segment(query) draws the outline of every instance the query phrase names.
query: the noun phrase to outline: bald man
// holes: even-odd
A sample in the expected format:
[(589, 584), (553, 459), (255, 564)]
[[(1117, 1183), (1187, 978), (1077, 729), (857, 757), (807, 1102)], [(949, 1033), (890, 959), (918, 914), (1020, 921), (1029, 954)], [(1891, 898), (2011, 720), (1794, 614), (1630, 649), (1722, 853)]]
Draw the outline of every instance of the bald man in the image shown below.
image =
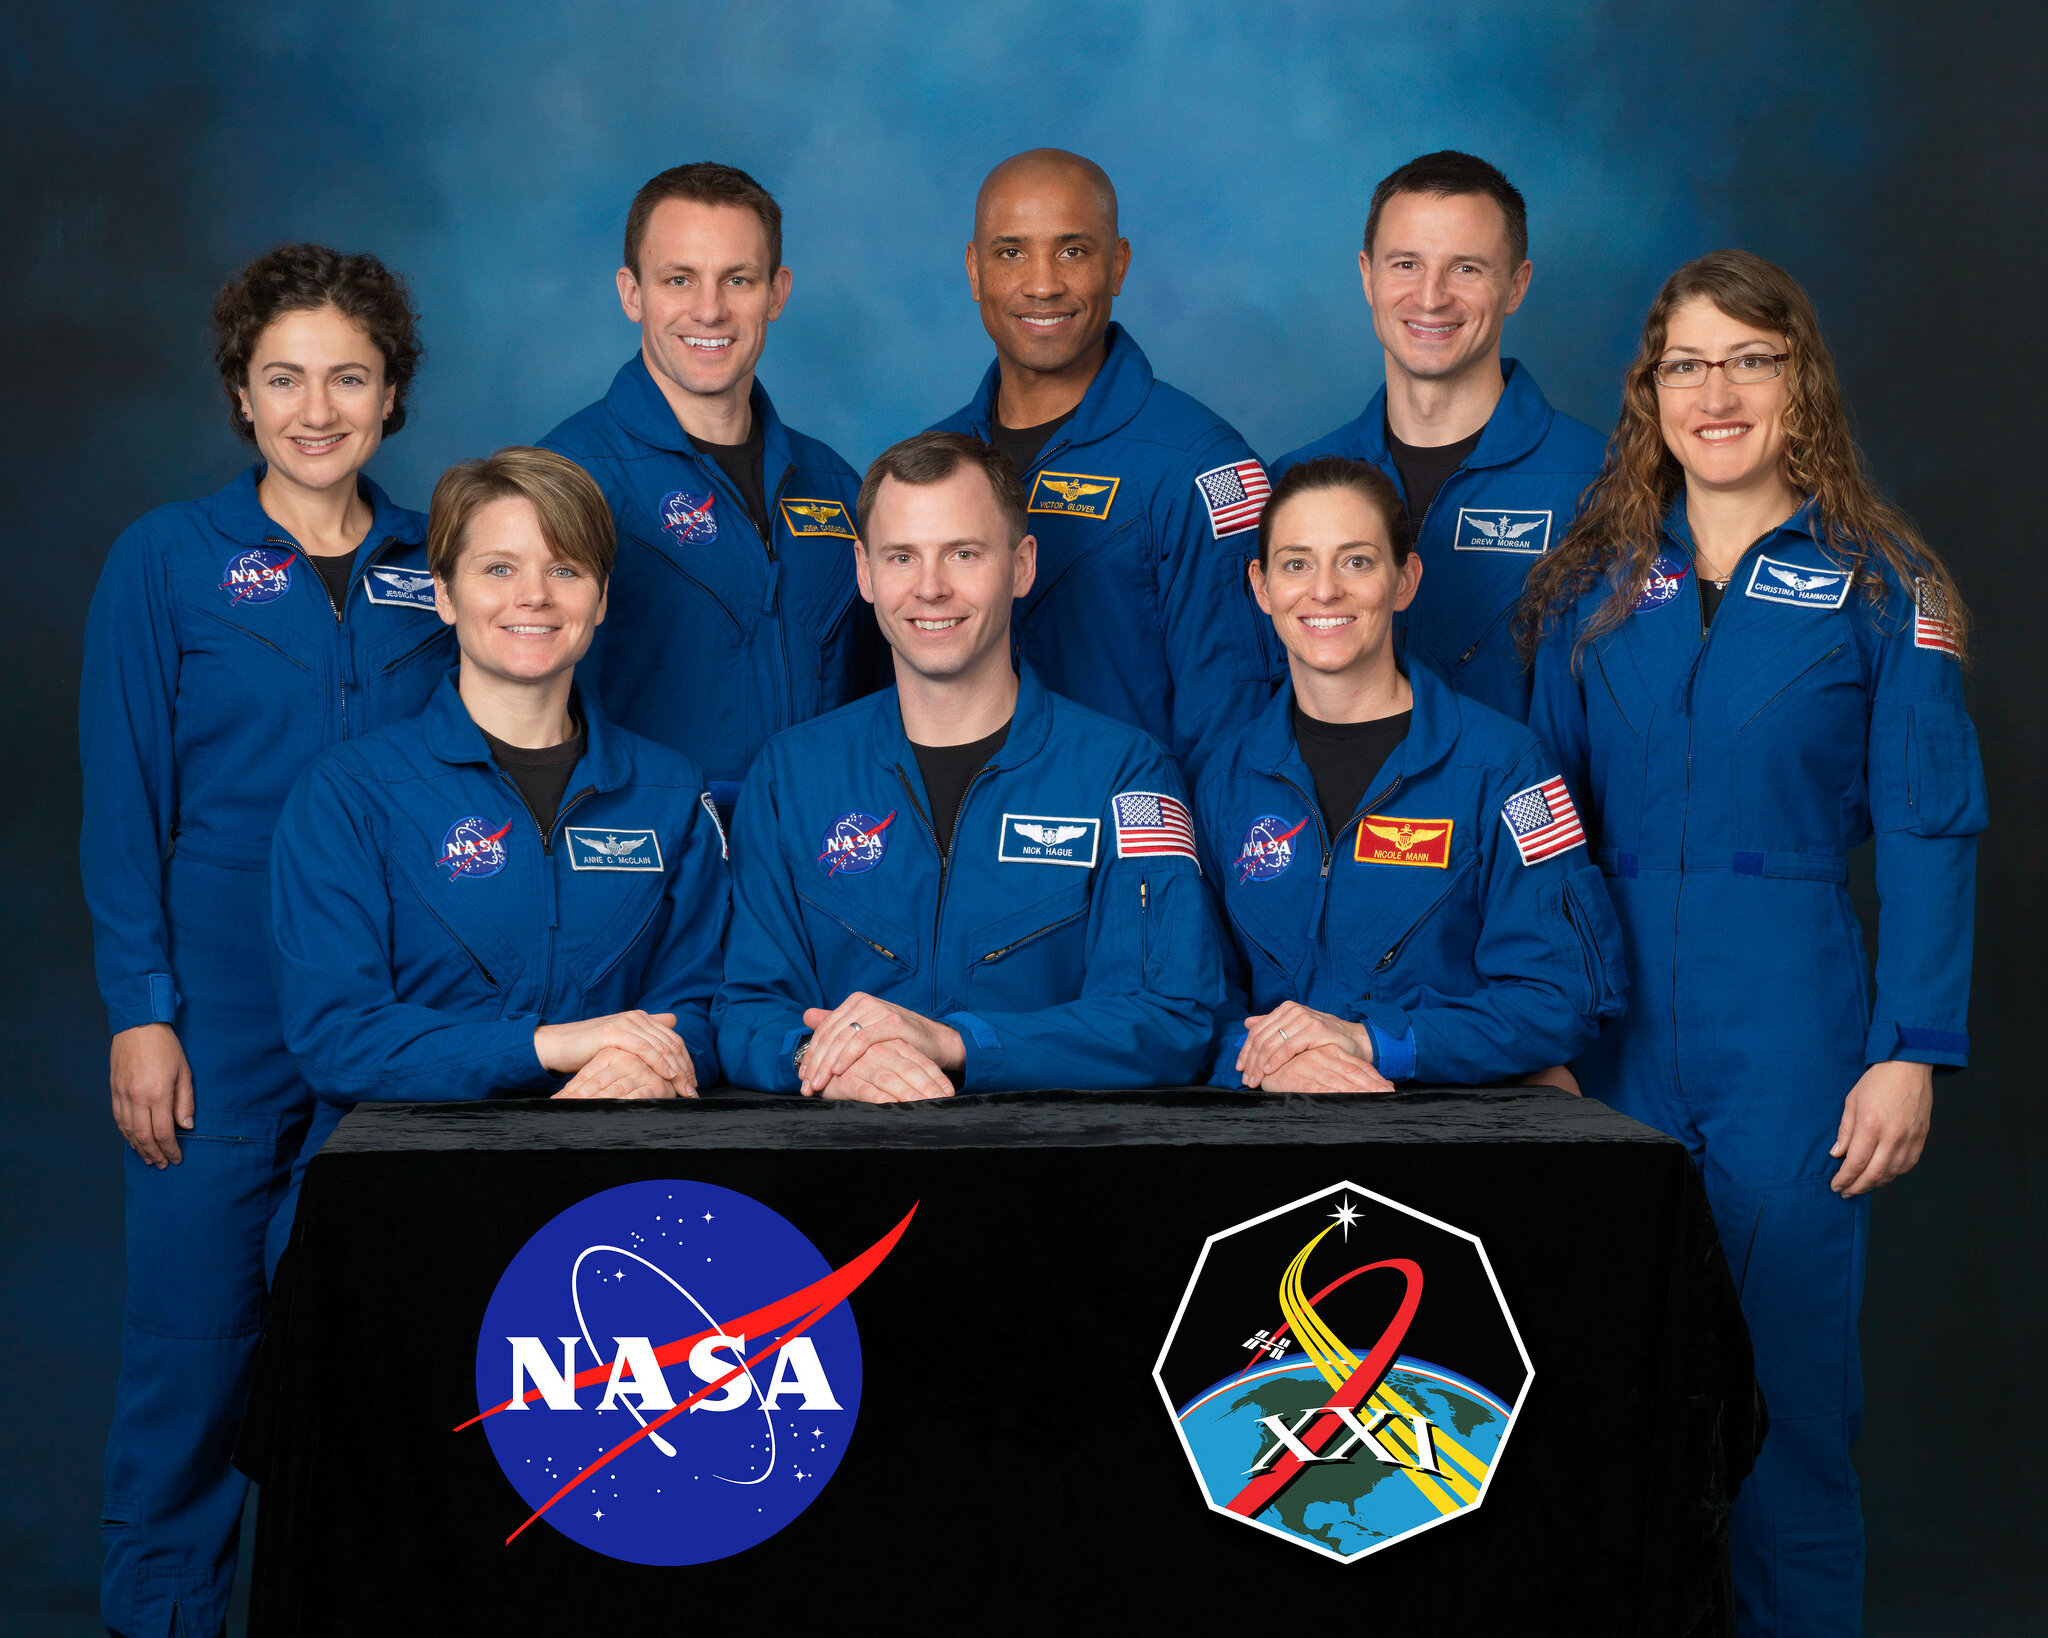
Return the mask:
[(1272, 693), (1271, 627), (1252, 603), (1245, 572), (1268, 482), (1240, 434), (1199, 402), (1155, 379), (1143, 352), (1110, 315), (1132, 257), (1119, 232), (1115, 189), (1099, 165), (1063, 150), (1038, 148), (997, 165), (980, 187), (965, 271), (997, 355), (970, 404), (933, 429), (973, 433), (1009, 455), (1023, 481), (1039, 563), (1036, 588), (1016, 605), (1017, 648), (1049, 689), (1143, 729), (1170, 749), (1192, 782), (1208, 748), (1257, 715)]

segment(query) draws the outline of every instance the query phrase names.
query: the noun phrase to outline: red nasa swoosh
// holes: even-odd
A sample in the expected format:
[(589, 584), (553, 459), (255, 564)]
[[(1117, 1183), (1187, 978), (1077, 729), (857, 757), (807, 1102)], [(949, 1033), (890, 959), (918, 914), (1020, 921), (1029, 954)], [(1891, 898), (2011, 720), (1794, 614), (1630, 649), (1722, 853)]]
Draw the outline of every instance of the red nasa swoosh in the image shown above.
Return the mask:
[[(729, 1322), (722, 1333), (731, 1336), (756, 1335), (794, 1318), (799, 1321), (740, 1364), (651, 1421), (573, 1476), (506, 1538), (507, 1545), (561, 1499), (643, 1437), (712, 1394), (817, 1322), (842, 1302), (890, 1255), (915, 1215), (919, 1201), (892, 1230), (860, 1256), (800, 1290)], [(657, 1349), (654, 1358), (663, 1367), (686, 1360), (697, 1341), (721, 1332), (705, 1329)], [(571, 1389), (608, 1381), (611, 1368), (607, 1363), (575, 1375)], [(508, 1400), (479, 1413), (451, 1430), (458, 1433), (512, 1406)], [(526, 1403), (542, 1397), (536, 1387), (521, 1397)]]
[[(1407, 1286), (1401, 1305), (1366, 1358), (1327, 1402), (1323, 1409), (1354, 1409), (1376, 1391), (1393, 1361), (1418, 1308), (1423, 1285), (1421, 1266), (1409, 1259), (1395, 1258), (1353, 1269), (1310, 1298), (1311, 1306), (1356, 1275), (1381, 1269), (1393, 1269), (1403, 1274)], [(1290, 1451), (1265, 1474), (1253, 1480), (1228, 1504), (1227, 1511), (1250, 1519), (1300, 1474), (1302, 1463)], [(1343, 1427), (1336, 1418), (1322, 1418), (1313, 1432), (1296, 1436), (1312, 1452), (1319, 1452)]]

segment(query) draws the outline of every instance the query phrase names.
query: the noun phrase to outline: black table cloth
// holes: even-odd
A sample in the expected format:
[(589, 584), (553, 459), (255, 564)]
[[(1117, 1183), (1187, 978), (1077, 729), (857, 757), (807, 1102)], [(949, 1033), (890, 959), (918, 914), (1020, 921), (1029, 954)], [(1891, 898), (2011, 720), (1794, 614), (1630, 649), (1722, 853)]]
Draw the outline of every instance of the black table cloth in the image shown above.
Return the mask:
[[(237, 1459), (262, 1486), (251, 1632), (263, 1634), (685, 1629), (707, 1621), (812, 1630), (1074, 1630), (1111, 1615), (1169, 1632), (1371, 1629), (1398, 1633), (1692, 1634), (1731, 1631), (1725, 1568), (1726, 1511), (1761, 1435), (1746, 1333), (1696, 1172), (1678, 1144), (1587, 1099), (1526, 1088), (1297, 1099), (1210, 1091), (986, 1096), (880, 1109), (718, 1091), (695, 1103), (363, 1105), (309, 1168)], [(556, 1215), (607, 1188), (670, 1178), (733, 1190), (781, 1215), (837, 1270), (916, 1214), (853, 1297), (863, 1376), (857, 1417), (837, 1470), (798, 1516), (765, 1541), (715, 1562), (668, 1567), (607, 1558), (540, 1521), (506, 1539), (530, 1514), (479, 1429), (479, 1328), (506, 1265)], [(1207, 1239), (1342, 1181), (1478, 1236), (1535, 1372), (1482, 1505), (1352, 1562), (1338, 1562), (1208, 1509), (1152, 1373)]]

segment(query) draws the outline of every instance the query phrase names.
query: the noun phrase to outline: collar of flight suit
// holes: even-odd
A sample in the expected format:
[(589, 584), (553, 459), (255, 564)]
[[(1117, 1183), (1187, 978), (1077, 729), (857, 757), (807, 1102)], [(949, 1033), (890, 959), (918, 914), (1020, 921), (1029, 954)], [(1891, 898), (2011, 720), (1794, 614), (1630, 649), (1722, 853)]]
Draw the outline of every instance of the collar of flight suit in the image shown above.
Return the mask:
[[(644, 444), (682, 456), (708, 472), (717, 462), (697, 450), (649, 371), (642, 353), (637, 349), (617, 372), (605, 400), (609, 413), (628, 434)], [(764, 486), (772, 498), (782, 474), (794, 461), (788, 433), (757, 375), (750, 388), (750, 410), (763, 429)]]
[[(1457, 696), (1427, 665), (1410, 667), (1397, 654), (1396, 665), (1412, 685), (1412, 713), (1409, 733), (1388, 757), (1373, 781), (1374, 790), (1384, 789), (1387, 780), (1398, 775), (1406, 782), (1443, 761), (1455, 746), (1463, 723)], [(1282, 684), (1252, 726), (1245, 744), (1244, 762), (1254, 773), (1285, 779), (1313, 799), (1313, 780), (1294, 735), (1292, 712), (1295, 696), (1291, 676)]]
[[(1502, 358), (1503, 391), (1481, 433), (1479, 442), (1464, 464), (1467, 470), (1507, 465), (1526, 456), (1540, 444), (1556, 414), (1530, 372), (1515, 359)], [(1391, 462), (1386, 433), (1386, 388), (1380, 388), (1356, 423), (1364, 458), (1384, 467)]]
[[(1825, 563), (1836, 567), (1818, 532), (1815, 497), (1809, 496), (1792, 516), (1746, 549), (1742, 557), (1761, 546), (1766, 546), (1788, 533), (1802, 536), (1818, 550)], [(1695, 545), (1690, 529), (1684, 490), (1682, 486), (1665, 514), (1662, 526), (1664, 536), (1683, 557), (1688, 566), (1693, 565)]]
[[(1018, 662), (1018, 694), (1005, 743), (983, 766), (998, 770), (1018, 767), (1045, 747), (1051, 728), (1051, 697), (1028, 665)], [(870, 740), (872, 752), (881, 765), (900, 768), (907, 774), (917, 774), (916, 756), (902, 723), (897, 692), (893, 687), (875, 695)]]
[[(208, 499), (208, 516), (214, 528), (229, 539), (251, 546), (282, 540), (297, 544), (283, 526), (264, 512), (257, 488), (268, 467), (259, 459)], [(381, 487), (363, 473), (357, 473), (358, 491), (373, 509), (372, 525), (361, 546), (370, 549), (358, 560), (357, 571), (386, 542), (394, 538), (415, 545), (424, 538), (420, 519), (395, 505)]]
[[(420, 717), (428, 753), (449, 766), (493, 765), (493, 758), (480, 728), (476, 725), (460, 695), (455, 671), (451, 671), (438, 686)], [(598, 706), (596, 690), (585, 690), (573, 688), (571, 709), (585, 724), (586, 749), (572, 776), (571, 785), (592, 787), (601, 792), (618, 789), (630, 782), (633, 766), (629, 747), (621, 732), (609, 724)]]
[[(1089, 444), (1115, 435), (1139, 413), (1150, 395), (1155, 380), (1146, 356), (1121, 325), (1111, 321), (1105, 332), (1105, 358), (1071, 418), (1053, 439), (1073, 445)], [(976, 435), (987, 441), (1000, 378), (1000, 360), (992, 362), (967, 410)]]

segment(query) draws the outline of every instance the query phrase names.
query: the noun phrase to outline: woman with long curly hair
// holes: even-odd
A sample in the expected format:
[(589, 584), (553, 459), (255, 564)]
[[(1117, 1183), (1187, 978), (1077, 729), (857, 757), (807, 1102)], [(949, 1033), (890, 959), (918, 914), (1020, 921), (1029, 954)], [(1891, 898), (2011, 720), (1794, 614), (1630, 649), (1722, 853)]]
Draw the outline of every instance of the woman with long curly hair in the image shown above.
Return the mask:
[[(1753, 254), (1724, 250), (1688, 263), (1669, 278), (1650, 309), (1603, 470), (1567, 539), (1531, 575), (1518, 632), (1534, 670), (1534, 726), (1589, 812), (1596, 854), (1626, 933), (1630, 1007), (1576, 1067), (1586, 1091), (1684, 1141), (1700, 1166), (1751, 1331), (1771, 1429), (1735, 1508), (1731, 1547), (1743, 1633), (1844, 1634), (1860, 1629), (1863, 1545), (1857, 1482), (1848, 1455), (1863, 1412), (1857, 1336), (1870, 1190), (1912, 1169), (1929, 1131), (1934, 1070), (1965, 1064), (1976, 837), (1987, 821), (1982, 771), (1960, 684), (1968, 618), (1948, 570), (1906, 517), (1872, 490), (1810, 300), (1787, 273)], [(1873, 836), (1881, 906), (1875, 991), (1848, 894), (1846, 854)]]
[(266, 1234), (314, 1105), (283, 1040), (267, 939), (266, 864), (285, 798), (298, 774), (322, 747), (419, 712), (450, 665), (451, 641), (435, 612), (423, 516), (397, 507), (361, 472), (386, 436), (401, 428), (421, 345), (405, 286), (376, 259), (299, 243), (260, 256), (222, 289), (214, 306), (214, 353), (231, 425), (259, 458), (213, 496), (160, 507), (127, 529), (110, 551), (89, 612), (81, 705), (84, 812), (81, 857), (100, 989), (109, 1014), (112, 1115), (126, 1143), (127, 1290), (120, 1373), (106, 1459), (102, 1616), (113, 1633), (218, 1633), (225, 1623), (245, 1481), (229, 1464), (264, 1313)]

